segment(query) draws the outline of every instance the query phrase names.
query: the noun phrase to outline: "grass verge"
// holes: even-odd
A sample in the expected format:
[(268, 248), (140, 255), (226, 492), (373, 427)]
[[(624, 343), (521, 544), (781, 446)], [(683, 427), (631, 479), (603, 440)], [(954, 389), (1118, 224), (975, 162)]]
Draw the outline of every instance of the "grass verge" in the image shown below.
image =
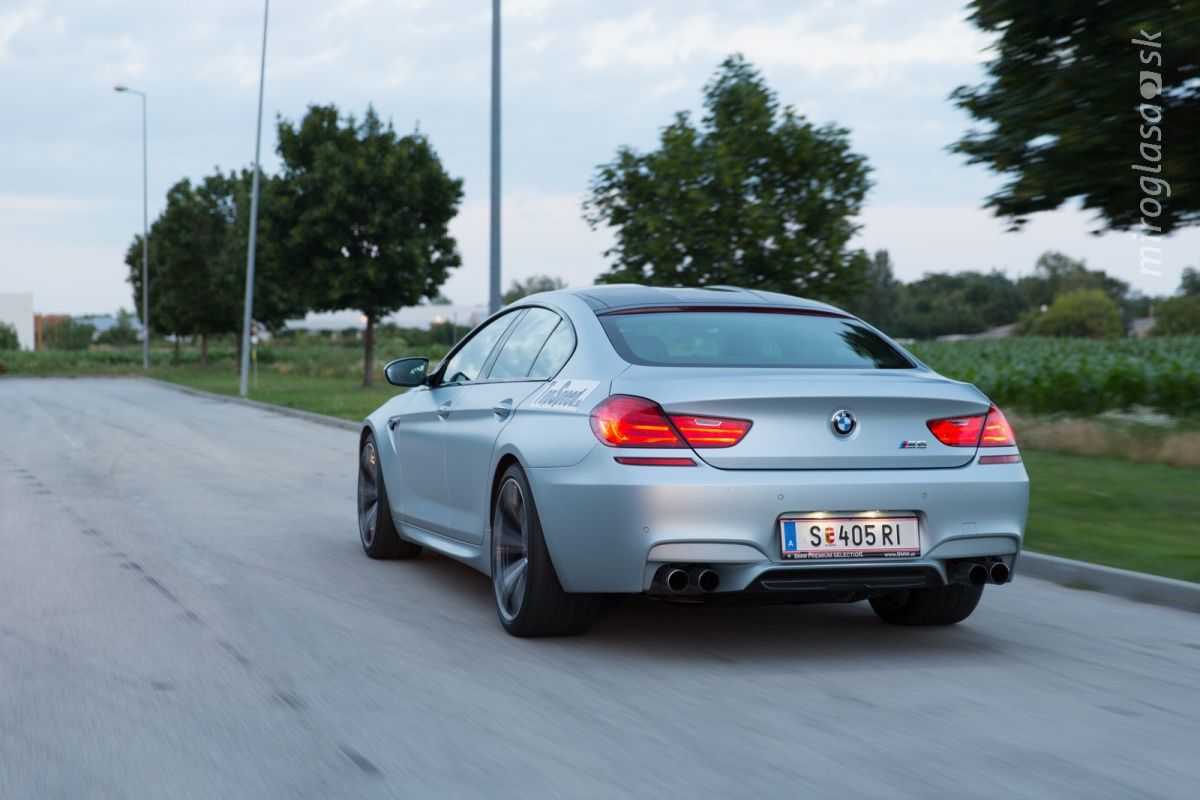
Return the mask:
[[(249, 395), (253, 400), (324, 414), (358, 422), (383, 403), (402, 391), (380, 380), (372, 389), (363, 389), (360, 377), (329, 377), (281, 374), (268, 370), (260, 370), (256, 386), (252, 384)], [(218, 371), (196, 367), (182, 366), (151, 370), (153, 377), (201, 390), (235, 396), (239, 393), (239, 377), (227, 369)]]
[(1032, 486), (1026, 545), (1029, 550), (1200, 583), (1200, 478), (1197, 470), (1102, 457), (1023, 451), (1023, 456)]

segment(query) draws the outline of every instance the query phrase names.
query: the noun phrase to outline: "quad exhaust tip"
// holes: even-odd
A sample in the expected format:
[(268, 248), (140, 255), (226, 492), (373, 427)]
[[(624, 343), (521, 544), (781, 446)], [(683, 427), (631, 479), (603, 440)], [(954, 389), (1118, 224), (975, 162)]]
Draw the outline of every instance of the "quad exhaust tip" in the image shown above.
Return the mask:
[(955, 582), (969, 584), (975, 586), (981, 586), (988, 582), (989, 578), (989, 572), (986, 566), (980, 563), (974, 562), (959, 562), (953, 569), (952, 576)]
[(690, 582), (690, 578), (684, 570), (677, 568), (666, 568), (663, 574), (662, 582), (667, 589), (674, 593), (680, 593), (686, 590)]
[(711, 592), (716, 590), (719, 586), (720, 580), (719, 576), (714, 570), (707, 568), (693, 568), (691, 576), (693, 583), (703, 592)]
[(720, 586), (720, 578), (718, 573), (710, 568), (704, 567), (692, 567), (687, 569), (677, 566), (666, 565), (660, 569), (656, 577), (656, 583), (663, 589), (669, 593), (678, 594), (694, 590), (702, 592), (713, 592)]

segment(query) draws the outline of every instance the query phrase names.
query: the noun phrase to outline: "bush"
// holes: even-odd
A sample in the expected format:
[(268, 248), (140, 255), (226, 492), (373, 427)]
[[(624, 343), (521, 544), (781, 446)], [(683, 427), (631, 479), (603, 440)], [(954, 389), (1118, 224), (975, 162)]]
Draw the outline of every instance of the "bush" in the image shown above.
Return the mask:
[(138, 334), (132, 323), (133, 315), (122, 308), (118, 313), (116, 324), (100, 334), (96, 339), (97, 343), (114, 346), (129, 346), (138, 343)]
[(1158, 336), (1200, 334), (1200, 293), (1169, 298), (1161, 302), (1155, 310), (1156, 323), (1152, 331), (1153, 335)]
[(1070, 337), (1101, 339), (1112, 339), (1122, 337), (1124, 330), (1119, 308), (1109, 295), (1099, 289), (1080, 289), (1065, 293), (1056, 298), (1045, 312), (1032, 317), (1027, 317), (1022, 326), (1022, 332), (1037, 336)]
[(6, 323), (0, 322), (0, 351), (19, 350), (19, 343), (16, 331), (14, 327)]
[(74, 351), (87, 349), (91, 344), (95, 329), (93, 325), (77, 322), (67, 317), (50, 322), (44, 326), (42, 334), (42, 341), (47, 349)]

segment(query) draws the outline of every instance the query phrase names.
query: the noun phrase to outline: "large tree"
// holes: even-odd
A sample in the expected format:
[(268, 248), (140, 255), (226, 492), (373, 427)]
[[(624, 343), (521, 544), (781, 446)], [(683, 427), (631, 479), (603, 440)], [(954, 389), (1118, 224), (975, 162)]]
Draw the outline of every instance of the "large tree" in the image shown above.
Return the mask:
[(979, 86), (958, 88), (951, 98), (984, 126), (967, 133), (952, 149), (1000, 173), (1007, 181), (986, 204), (1018, 227), (1033, 213), (1055, 209), (1075, 197), (1098, 216), (1100, 228), (1129, 229), (1146, 222), (1164, 232), (1200, 221), (1200, 150), (1194, 142), (1200, 123), (1200, 5), (1193, 0), (1141, 0), (1135, 3), (1074, 0), (1034, 3), (1023, 0), (971, 0), (971, 22), (996, 38), (996, 57), (987, 64), (988, 81)]
[[(150, 316), (153, 329), (166, 333), (200, 336), (202, 344), (202, 360), (207, 361), (207, 337), (212, 334), (239, 333), (242, 322), (250, 179), (251, 171), (225, 174), (218, 170), (195, 185), (185, 178), (169, 189), (165, 208), (152, 225), (150, 237)], [(260, 221), (260, 245), (256, 261), (255, 318), (270, 328), (281, 326), (286, 318), (306, 311), (301, 285), (287, 274), (288, 262), (279, 259), (271, 220)], [(136, 236), (126, 255), (137, 308), (141, 309), (141, 238)], [(260, 188), (262, 205), (270, 207), (278, 181), (264, 177)]]
[(462, 199), (462, 180), (450, 178), (426, 136), (415, 133), (401, 137), (369, 107), (361, 122), (352, 116), (341, 118), (335, 106), (312, 106), (298, 124), (280, 120), (278, 152), (283, 162), (283, 181), (274, 213), (277, 230), (286, 230), (285, 257), (303, 268), (315, 310), (357, 309), (365, 318), (363, 386), (373, 386), (374, 328), (379, 318), (397, 309), (437, 296), (450, 271), (461, 263), (457, 245), (447, 228)]
[(599, 278), (601, 282), (637, 282), (663, 286), (729, 284), (837, 300), (852, 297), (862, 286), (867, 254), (846, 247), (857, 228), (853, 220), (869, 187), (867, 159), (851, 151), (846, 130), (829, 125), (816, 127), (779, 101), (758, 72), (739, 55), (725, 60), (704, 90), (704, 114), (698, 125), (683, 111), (662, 131), (659, 149), (644, 154), (623, 146), (612, 162), (601, 166), (592, 181), (584, 212), (589, 225), (615, 227), (615, 245), (605, 253), (615, 261), (610, 271)]

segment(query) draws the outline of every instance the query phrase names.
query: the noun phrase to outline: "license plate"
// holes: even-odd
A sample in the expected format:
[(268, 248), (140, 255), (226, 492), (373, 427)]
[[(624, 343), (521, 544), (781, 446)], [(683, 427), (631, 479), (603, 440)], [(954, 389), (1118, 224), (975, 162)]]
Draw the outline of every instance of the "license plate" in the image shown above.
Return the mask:
[(780, 526), (783, 558), (796, 560), (821, 559), (893, 558), (915, 557), (920, 555), (918, 522), (915, 516), (887, 517), (800, 517), (780, 519)]

